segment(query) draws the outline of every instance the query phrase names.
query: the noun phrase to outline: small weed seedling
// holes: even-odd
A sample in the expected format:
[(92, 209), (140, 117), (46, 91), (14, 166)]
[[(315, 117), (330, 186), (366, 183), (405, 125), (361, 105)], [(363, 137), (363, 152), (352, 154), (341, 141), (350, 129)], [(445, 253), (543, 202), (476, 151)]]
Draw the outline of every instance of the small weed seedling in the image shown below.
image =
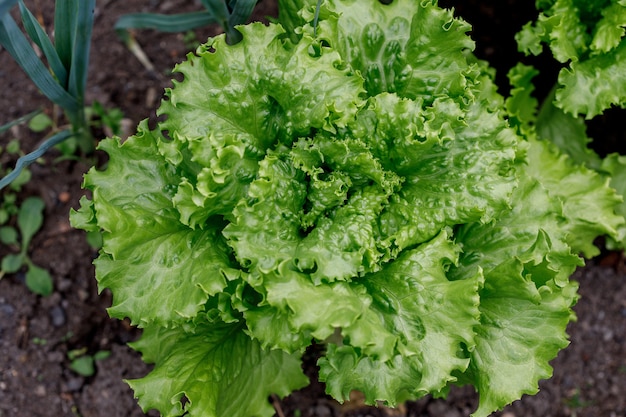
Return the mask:
[(111, 352), (104, 350), (99, 351), (92, 355), (86, 354), (86, 348), (70, 350), (67, 355), (69, 360), (71, 361), (70, 365), (70, 369), (76, 373), (84, 377), (89, 377), (95, 375), (95, 361), (104, 360), (110, 356)]
[[(27, 269), (26, 278), (26, 286), (35, 293), (46, 296), (52, 292), (52, 279), (47, 271), (33, 264), (28, 255), (28, 248), (33, 237), (40, 228), (43, 222), (44, 201), (38, 197), (29, 197), (20, 204), (17, 194), (25, 184), (31, 180), (31, 172), (28, 168), (24, 168), (2, 193), (0, 203), (0, 243), (19, 252), (6, 255), (1, 259), (0, 268), (0, 279), (6, 274), (18, 272), (24, 265)], [(53, 121), (45, 114), (37, 111), (0, 128), (0, 132), (3, 132), (13, 125), (28, 122), (28, 128), (35, 132), (39, 132), (53, 128)], [(0, 156), (4, 153), (12, 158), (20, 158), (24, 156), (18, 139), (12, 139), (4, 149), (0, 149)], [(7, 177), (11, 171), (0, 164), (0, 177)], [(16, 216), (17, 220), (13, 220)]]
[(1, 260), (0, 277), (8, 273), (17, 273), (24, 265), (27, 269), (26, 276), (26, 285), (34, 293), (46, 296), (51, 294), (53, 288), (52, 281), (48, 271), (34, 264), (29, 257), (27, 251), (32, 238), (41, 227), (43, 220), (43, 211), (45, 206), (43, 200), (37, 197), (28, 197), (17, 209), (17, 224), (21, 237), (21, 241), (18, 237), (18, 231), (11, 226), (3, 226), (0, 230), (0, 239), (3, 244), (19, 248), (19, 252), (7, 255)]

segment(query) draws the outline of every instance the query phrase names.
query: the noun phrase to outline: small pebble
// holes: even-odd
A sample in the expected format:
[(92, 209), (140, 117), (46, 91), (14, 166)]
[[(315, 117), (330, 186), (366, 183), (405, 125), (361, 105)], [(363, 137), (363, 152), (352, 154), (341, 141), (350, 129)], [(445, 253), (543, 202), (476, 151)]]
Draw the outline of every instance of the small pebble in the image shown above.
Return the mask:
[(72, 287), (73, 283), (72, 280), (64, 278), (61, 278), (58, 283), (57, 287), (58, 291), (64, 292), (68, 290)]
[(4, 303), (0, 304), (0, 313), (1, 313), (6, 316), (11, 316), (15, 313), (15, 309), (11, 304), (7, 304)]
[(65, 312), (62, 307), (58, 306), (55, 306), (51, 308), (50, 313), (50, 318), (53, 326), (56, 327), (60, 327), (66, 324), (66, 316)]
[(77, 294), (78, 296), (81, 301), (85, 301), (88, 299), (89, 295), (89, 294), (86, 290), (82, 289), (77, 290)]
[(66, 191), (64, 191), (60, 193), (59, 192), (58, 199), (61, 203), (67, 203), (69, 202), (71, 198), (71, 194), (68, 192)]
[(314, 415), (317, 417), (332, 417), (332, 412), (330, 408), (328, 406), (324, 405), (318, 405), (314, 407)]
[(65, 390), (71, 392), (79, 391), (83, 386), (84, 384), (84, 378), (80, 377), (72, 377), (74, 378), (69, 378), (64, 385), (65, 385)]
[(35, 389), (34, 390), (34, 394), (37, 396), (41, 397), (45, 397), (47, 393), (45, 386), (41, 385), (37, 385)]
[(63, 362), (65, 358), (62, 352), (56, 351), (52, 351), (47, 354), (47, 358), (49, 362), (54, 363), (59, 363)]

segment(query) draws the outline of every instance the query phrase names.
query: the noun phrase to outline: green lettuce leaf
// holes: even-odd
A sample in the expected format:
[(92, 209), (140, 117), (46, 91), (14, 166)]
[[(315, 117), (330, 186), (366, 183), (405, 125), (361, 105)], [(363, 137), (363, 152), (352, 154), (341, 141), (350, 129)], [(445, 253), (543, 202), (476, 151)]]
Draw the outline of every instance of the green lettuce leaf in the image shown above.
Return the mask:
[(314, 129), (334, 129), (352, 118), (357, 109), (362, 88), (362, 80), (347, 69), (339, 67), (340, 56), (330, 50), (318, 55), (310, 53), (306, 43), (291, 45), (282, 39), (284, 32), (278, 25), (265, 26), (257, 22), (239, 29), (246, 40), (235, 45), (227, 45), (223, 36), (212, 39), (197, 50), (197, 56), (191, 56), (175, 69), (184, 76), (184, 82), (174, 82), (175, 88), (167, 91), (168, 100), (164, 101), (158, 112), (169, 116), (160, 129), (168, 131), (173, 141), (162, 145), (162, 151), (169, 161), (181, 169), (182, 180), (174, 200), (183, 222), (193, 227), (200, 227), (213, 215), (229, 216), (236, 204), (246, 195), (247, 188), (256, 175), (259, 161), (265, 156), (266, 151), (281, 142), (289, 143), (297, 136), (306, 136)]
[[(103, 236), (103, 245), (100, 256), (95, 262), (99, 289), (110, 288), (114, 294), (113, 304), (109, 311), (112, 316), (120, 318), (129, 317), (133, 324), (164, 323), (183, 320), (196, 315), (210, 296), (223, 290), (226, 285), (225, 271), (230, 269), (229, 249), (219, 234), (220, 224), (209, 225), (203, 230), (194, 230), (180, 223), (178, 213), (171, 203), (179, 179), (173, 167), (160, 157), (157, 151), (157, 137), (142, 123), (137, 134), (121, 144), (117, 138), (101, 142), (100, 148), (108, 153), (111, 159), (105, 171), (92, 170), (85, 176), (85, 184), (94, 194), (92, 209), (83, 204), (82, 212), (93, 209)], [(74, 216), (75, 222), (80, 222), (79, 218)]]
[(519, 63), (510, 70), (507, 74), (511, 87), (510, 96), (506, 98), (505, 105), (508, 112), (511, 125), (515, 127), (522, 133), (527, 133), (532, 130), (532, 126), (536, 123), (538, 107), (538, 101), (533, 95), (535, 87), (532, 81), (540, 72), (533, 67)]
[(609, 6), (602, 10), (602, 17), (598, 22), (594, 30), (593, 39), (591, 43), (591, 49), (596, 52), (608, 52), (617, 47), (626, 33), (626, 3), (623, 1), (614, 2)]
[[(364, 277), (361, 284), (367, 289), (373, 300), (368, 312), (353, 327), (359, 327), (364, 320), (378, 320), (375, 333), (354, 333), (352, 328), (343, 329), (345, 338), (341, 346), (330, 344), (325, 356), (320, 359), (320, 379), (326, 382), (328, 393), (338, 400), (347, 399), (352, 388), (364, 392), (367, 403), (374, 404), (379, 400), (391, 405), (443, 389), (449, 381), (457, 380), (451, 375), (456, 371), (464, 371), (468, 365), (468, 359), (463, 353), (464, 349), (474, 347), (474, 337), (473, 326), (478, 325), (478, 291), (482, 284), (482, 275), (478, 273), (466, 279), (450, 281), (445, 272), (458, 258), (459, 248), (450, 241), (443, 231), (438, 237), (414, 249), (406, 251), (395, 261), (379, 272)], [(387, 359), (368, 354), (367, 346), (386, 333), (398, 337), (395, 355)]]
[(519, 49), (527, 54), (540, 55), (544, 43), (549, 45), (555, 58), (562, 63), (570, 62), (569, 67), (561, 69), (558, 80), (559, 88), (556, 93), (556, 105), (567, 113), (576, 116), (582, 114), (589, 120), (612, 106), (624, 107), (626, 100), (624, 73), (626, 42), (624, 38), (626, 23), (626, 4), (621, 0), (606, 1), (602, 0), (585, 1), (579, 0), (558, 0), (539, 4), (540, 13), (536, 22), (525, 25), (516, 37)]
[[(470, 350), (470, 364), (467, 372), (459, 376), (459, 384), (472, 384), (480, 394), (480, 404), (473, 417), (484, 417), (526, 394), (537, 393), (537, 380), (550, 377), (551, 369), (548, 363), (568, 343), (564, 327), (574, 317), (571, 308), (576, 300), (576, 285), (567, 279), (582, 262), (561, 239), (561, 229), (567, 220), (560, 214), (560, 203), (540, 184), (526, 173), (513, 195), (513, 209), (492, 223), (467, 225), (462, 227), (456, 237), (463, 250), (458, 267), (451, 270), (451, 276), (462, 278), (472, 274), (478, 269), (484, 272), (484, 286), (480, 293), (480, 325), (475, 327), (475, 348)], [(523, 213), (515, 207), (524, 207)]]
[(536, 4), (540, 12), (536, 22), (528, 22), (516, 36), (519, 50), (528, 54), (539, 55), (542, 51), (542, 44), (548, 44), (555, 58), (560, 62), (585, 60), (589, 55), (609, 51), (617, 46), (624, 34), (625, 14), (626, 5), (620, 0), (605, 1), (601, 0), (556, 0)]
[(535, 178), (541, 181), (542, 185), (546, 187), (551, 196), (557, 198), (562, 202), (563, 214), (568, 222), (561, 228), (565, 235), (565, 240), (575, 253), (583, 253), (586, 258), (591, 258), (599, 254), (600, 250), (594, 245), (594, 241), (597, 237), (605, 235), (614, 239), (618, 238), (618, 230), (624, 227), (624, 217), (615, 211), (623, 200), (610, 185), (610, 179), (573, 162), (567, 155), (559, 154), (554, 147), (545, 141), (532, 141), (528, 153), (529, 164), (528, 173)]
[[(610, 184), (622, 198), (620, 203), (616, 208), (616, 213), (626, 218), (626, 202), (624, 198), (626, 195), (626, 157), (615, 153), (607, 156), (602, 162), (601, 171), (608, 174), (610, 177)], [(626, 248), (626, 226), (622, 224), (618, 231), (618, 236), (608, 240), (607, 246), (612, 249), (621, 249)]]
[[(433, 146), (405, 177), (401, 190), (393, 196), (382, 217), (382, 228), (390, 244), (400, 249), (428, 240), (438, 233), (443, 227), (477, 221), (487, 221), (506, 208), (515, 180), (512, 162), (515, 158), (516, 137), (497, 114), (486, 112), (480, 103), (476, 103), (465, 112), (456, 104), (447, 100), (438, 100), (425, 112), (426, 130), (433, 130), (442, 142)], [(451, 119), (441, 115), (455, 115)], [(406, 153), (404, 158), (410, 158), (412, 154)]]
[(593, 118), (612, 106), (626, 107), (626, 40), (622, 40), (618, 47), (604, 54), (596, 56), (585, 61), (571, 64), (571, 68), (562, 70), (558, 80), (560, 87), (556, 93), (556, 104), (566, 112), (575, 115), (584, 114), (587, 119)]
[(537, 281), (545, 279), (544, 273), (555, 274), (541, 264), (526, 264), (516, 259), (502, 264), (485, 277), (485, 286), (480, 295), (481, 324), (476, 327), (475, 347), (471, 352), (469, 370), (459, 378), (461, 382), (471, 382), (480, 394), (479, 406), (472, 417), (486, 417), (490, 414), (526, 394), (536, 394), (538, 390), (538, 380), (551, 377), (552, 369), (549, 363), (568, 343), (565, 327), (573, 317), (571, 306), (575, 303), (577, 284), (568, 281), (563, 288), (551, 280), (543, 284)]
[(154, 369), (144, 378), (127, 381), (135, 393), (143, 410), (158, 409), (164, 417), (172, 417), (186, 415), (196, 417), (219, 417), (226, 416), (239, 417), (260, 416), (271, 417), (274, 411), (267, 398), (272, 394), (283, 396), (308, 384), (308, 378), (302, 373), (299, 354), (287, 354), (279, 350), (265, 350), (243, 332), (240, 324), (230, 324), (201, 322), (193, 325), (187, 330), (182, 326), (170, 329), (148, 326), (139, 341), (132, 343), (133, 347), (141, 352), (146, 362), (156, 362)]
[[(323, 2), (317, 33), (320, 39), (328, 42), (356, 70), (364, 77), (366, 90), (370, 96), (383, 92), (396, 92), (400, 97), (421, 98), (428, 104), (441, 95), (452, 97), (468, 95), (468, 74), (477, 75), (477, 70), (467, 64), (466, 52), (474, 49), (474, 43), (466, 34), (470, 29), (470, 25), (459, 19), (454, 19), (452, 11), (439, 8), (432, 2), (395, 1), (392, 7), (379, 2), (339, 1)], [(312, 16), (305, 14), (305, 20), (312, 21)]]
[(538, 251), (535, 256), (535, 245), (545, 241), (544, 250), (549, 250), (550, 260), (558, 274), (558, 282), (563, 285), (573, 270), (567, 266), (581, 264), (576, 256), (572, 255), (570, 247), (564, 242), (562, 229), (568, 221), (563, 215), (562, 204), (558, 199), (552, 197), (544, 187), (527, 173), (528, 177), (516, 189), (513, 195), (513, 203), (527, 201), (533, 204), (513, 204), (511, 210), (492, 222), (483, 224), (475, 223), (461, 226), (455, 235), (463, 250), (463, 255), (460, 260), (460, 269), (469, 269), (482, 268), (486, 277), (502, 263), (513, 258), (519, 258), (527, 254), (532, 257), (524, 261), (541, 263), (541, 257), (547, 255)]
[(553, 90), (553, 94), (545, 100), (538, 114), (536, 124), (536, 132), (539, 139), (549, 141), (556, 145), (561, 151), (571, 157), (574, 162), (585, 166), (590, 169), (598, 170), (602, 162), (598, 154), (588, 146), (593, 140), (587, 136), (587, 127), (582, 117), (568, 114), (554, 104), (554, 94), (555, 90)]
[(570, 156), (575, 163), (584, 165), (590, 169), (599, 170), (601, 163), (601, 159), (593, 150), (588, 147), (592, 139), (588, 137), (585, 121), (580, 117), (569, 115), (554, 104), (556, 89), (554, 87), (539, 108), (537, 99), (532, 96), (535, 87), (531, 80), (540, 73), (533, 67), (519, 63), (509, 71), (508, 76), (512, 88), (510, 95), (506, 100), (506, 105), (509, 115), (509, 121), (521, 133), (529, 137), (536, 137), (541, 140), (549, 141), (556, 145), (561, 151)]
[[(513, 85), (512, 95), (506, 102), (512, 121), (529, 139), (527, 150), (528, 165), (526, 171), (548, 189), (551, 196), (561, 201), (564, 215), (568, 221), (561, 227), (566, 234), (565, 240), (574, 252), (579, 252), (590, 258), (599, 254), (599, 250), (593, 243), (598, 236), (604, 235), (612, 239), (617, 239), (624, 222), (623, 213), (618, 213), (617, 209), (623, 200), (609, 185), (617, 183), (604, 174), (608, 169), (601, 168), (604, 164), (597, 154), (586, 146), (590, 141), (586, 133), (586, 127), (582, 119), (567, 114), (553, 104), (554, 92), (546, 99), (540, 111), (536, 115), (536, 103), (529, 94), (534, 90), (530, 81), (537, 73), (534, 69), (520, 64), (509, 72), (509, 76)], [(533, 107), (525, 109), (525, 104)]]

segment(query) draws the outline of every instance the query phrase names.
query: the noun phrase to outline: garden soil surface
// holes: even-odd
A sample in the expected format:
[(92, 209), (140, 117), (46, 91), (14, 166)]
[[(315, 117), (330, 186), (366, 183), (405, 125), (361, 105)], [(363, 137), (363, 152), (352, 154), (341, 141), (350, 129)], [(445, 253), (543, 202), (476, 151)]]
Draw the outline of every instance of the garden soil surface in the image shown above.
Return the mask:
[[(76, 207), (84, 192), (81, 188), (82, 176), (91, 165), (106, 162), (100, 153), (88, 158), (56, 160), (61, 154), (54, 150), (40, 163), (31, 166), (33, 178), (19, 194), (20, 200), (32, 195), (41, 197), (46, 203), (44, 225), (31, 243), (29, 253), (34, 263), (48, 270), (54, 279), (54, 293), (47, 297), (36, 296), (26, 288), (24, 272), (6, 276), (0, 280), (0, 417), (135, 417), (144, 415), (123, 380), (141, 377), (151, 370), (127, 344), (141, 334), (127, 322), (110, 319), (106, 312), (112, 297), (106, 290), (98, 294), (92, 263), (96, 253), (87, 243), (83, 232), (71, 228), (68, 219), (69, 210)], [(568, 327), (572, 343), (553, 361), (554, 377), (540, 383), (540, 394), (527, 396), (494, 415), (510, 417), (626, 417), (626, 268), (621, 254), (604, 251), (573, 276), (580, 284), (580, 300), (575, 309), (579, 319)], [(148, 118), (153, 125), (157, 119), (155, 113), (165, 87), (170, 86), (171, 70), (193, 48), (192, 43), (217, 33), (217, 28), (206, 28), (190, 34), (165, 34), (150, 30), (137, 31), (135, 36), (153, 67), (144, 65), (119, 41), (113, 30), (114, 21), (123, 14), (142, 11), (170, 13), (200, 9), (196, 2), (179, 0), (98, 0), (94, 27), (87, 101), (98, 101), (108, 108), (120, 108), (124, 114), (123, 128), (130, 134), (141, 119)], [(312, 382), (310, 386), (284, 399), (269, 398), (276, 410), (276, 416), (326, 417), (407, 416), (467, 417), (477, 405), (477, 397), (471, 388), (453, 389), (447, 399), (424, 398), (393, 409), (365, 406), (357, 393), (352, 400), (341, 405), (325, 395), (323, 385), (316, 381), (315, 348), (305, 354), (304, 367)], [(444, 1), (443, 6), (457, 6), (457, 11), (476, 27), (477, 54), (498, 67), (498, 83), (506, 94), (506, 70), (523, 57), (516, 52), (512, 34), (533, 17), (532, 1)], [(0, 126), (39, 108), (62, 123), (58, 110), (42, 97), (5, 50), (0, 49)], [(591, 128), (592, 134), (625, 142), (622, 112), (610, 112)], [(93, 376), (82, 376), (72, 370), (70, 356), (77, 351), (91, 356), (102, 351), (109, 352), (108, 357), (96, 361)], [(30, 132), (25, 126), (19, 126), (0, 136), (0, 145), (19, 137), (23, 151), (31, 151), (44, 139), (43, 135)], [(49, 32), (52, 25), (53, 1), (33, 0), (27, 2)], [(253, 18), (263, 20), (278, 13), (275, 1), (261, 0)], [(16, 248), (0, 246), (0, 256), (15, 252)], [(547, 66), (541, 71), (553, 77), (558, 69)], [(3, 154), (0, 161), (4, 166), (15, 162)], [(147, 415), (159, 415), (151, 410)]]

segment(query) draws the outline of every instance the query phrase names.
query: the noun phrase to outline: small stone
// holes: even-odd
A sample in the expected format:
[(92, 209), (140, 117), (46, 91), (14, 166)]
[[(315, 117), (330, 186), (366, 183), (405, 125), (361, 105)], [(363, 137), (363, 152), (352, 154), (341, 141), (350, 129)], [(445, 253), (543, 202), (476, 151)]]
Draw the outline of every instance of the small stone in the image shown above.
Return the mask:
[(84, 378), (80, 377), (74, 377), (68, 379), (65, 384), (65, 390), (71, 392), (79, 391), (83, 386), (84, 384)]
[(314, 406), (314, 415), (317, 417), (332, 417), (332, 413), (331, 409), (327, 406), (322, 404)]
[(59, 291), (64, 292), (70, 289), (71, 288), (73, 284), (72, 280), (65, 278), (63, 278), (58, 281), (57, 288)]
[(12, 316), (15, 312), (15, 308), (10, 304), (6, 303), (1, 303), (0, 306), (0, 313), (8, 317)]
[(58, 199), (59, 201), (64, 204), (69, 202), (71, 198), (71, 194), (69, 193), (70, 192), (64, 191), (60, 193), (59, 192)]
[(59, 363), (63, 362), (65, 358), (62, 352), (58, 351), (52, 351), (47, 354), (47, 358), (49, 362), (54, 363)]
[(78, 296), (81, 301), (86, 301), (89, 297), (89, 293), (83, 289), (79, 289), (77, 292), (77, 294)]
[(60, 327), (66, 324), (66, 316), (65, 312), (62, 307), (58, 306), (55, 306), (51, 308), (50, 313), (50, 318), (53, 326), (56, 327)]
[(41, 397), (45, 397), (47, 393), (45, 386), (41, 385), (37, 385), (34, 390), (34, 394), (37, 396)]

